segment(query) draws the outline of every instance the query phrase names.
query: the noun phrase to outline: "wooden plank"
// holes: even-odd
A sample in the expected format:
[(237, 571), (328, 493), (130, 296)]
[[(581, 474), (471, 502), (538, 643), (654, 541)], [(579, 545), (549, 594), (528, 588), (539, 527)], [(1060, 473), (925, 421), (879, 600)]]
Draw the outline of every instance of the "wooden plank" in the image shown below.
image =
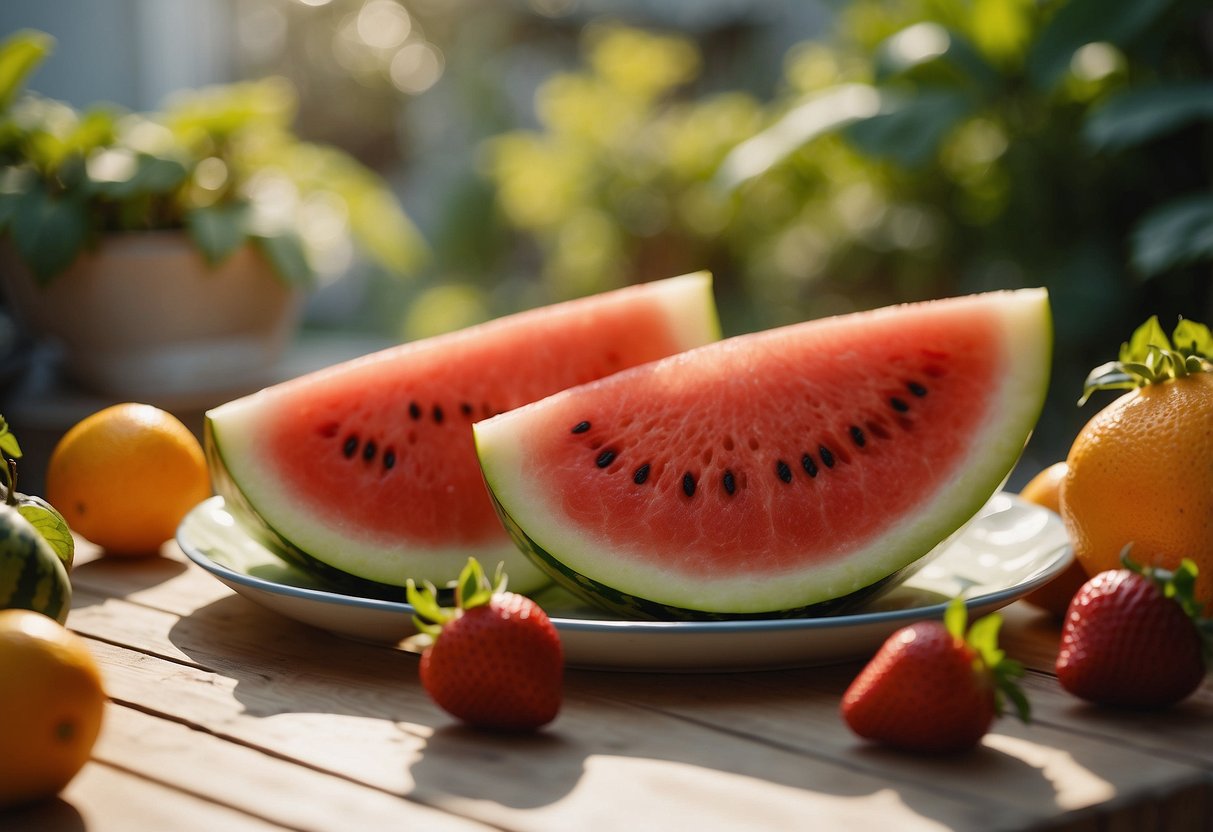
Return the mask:
[(134, 773), (145, 779), (187, 790), (196, 796), (294, 830), (381, 829), (408, 824), (436, 832), (472, 832), (486, 827), (341, 778), (306, 768), (246, 746), (126, 707), (111, 705), (106, 714), (105, 728), (94, 754), (96, 760)]
[(7, 811), (0, 811), (0, 829), (10, 832), (132, 832), (139, 830), (172, 830), (176, 832), (272, 832), (283, 828), (236, 810), (148, 780), (131, 773), (97, 762), (89, 762), (58, 798)]
[[(1162, 803), (1188, 791), (1199, 795), (1209, 782), (1209, 770), (1124, 744), (1116, 738), (1091, 737), (1054, 724), (1036, 722), (1026, 726), (1011, 718), (998, 721), (977, 753), (953, 758), (934, 758), (902, 754), (868, 745), (845, 730), (837, 707), (858, 665), (763, 674), (739, 674), (710, 677), (638, 676), (624, 688), (613, 683), (611, 673), (571, 677), (574, 690), (615, 698), (620, 696), (701, 724), (727, 725), (735, 732), (825, 760), (841, 761), (857, 770), (927, 789), (939, 789), (959, 799), (986, 802), (994, 811), (1013, 810), (1030, 814), (1041, 822), (1068, 812), (1078, 813), (1105, 803), (1114, 808), (1125, 802)], [(1066, 695), (1053, 691), (1054, 701)]]
[[(734, 732), (738, 738), (846, 770), (866, 773), (937, 800), (1009, 811), (1011, 825), (1027, 817), (1039, 822), (1063, 812), (1065, 821), (1080, 828), (1094, 819), (1093, 809), (1103, 804), (1103, 822), (1116, 822), (1131, 805), (1134, 812), (1208, 814), (1210, 754), (1209, 686), (1177, 712), (1147, 716), (1093, 712), (1060, 690), (1050, 676), (1034, 675), (1028, 682), (1038, 717), (1031, 727), (1003, 721), (988, 739), (980, 761), (912, 761), (861, 745), (842, 728), (835, 707), (856, 666), (767, 674), (703, 677), (570, 673), (570, 705), (560, 723), (562, 730), (571, 711), (584, 711), (588, 720), (606, 700), (613, 706), (636, 706), (686, 722), (701, 732), (688, 742), (706, 743), (712, 731)], [(290, 730), (267, 732), (240, 724), (238, 737), (288, 755), (311, 753), (291, 739), (305, 711), (396, 720), (417, 745), (398, 749), (402, 769), (423, 758), (435, 735), (447, 736), (450, 730), (415, 684), (415, 658), (338, 639), (260, 610), (190, 564), (183, 569), (170, 557), (151, 562), (150, 568), (99, 562), (78, 582), (81, 605), (68, 623), (85, 633), (212, 673), (218, 686), (236, 680), (230, 694), (252, 714), (277, 718), (284, 708), (294, 713)], [(382, 779), (382, 769), (359, 765), (383, 743), (375, 727), (347, 728), (344, 741), (326, 721), (319, 735), (351, 753), (334, 770), (395, 793), (418, 792), (438, 806), (452, 798), (442, 789), (430, 793), (409, 778)], [(1005, 611), (1004, 643), (1014, 656), (1045, 672), (1056, 653), (1056, 626), (1019, 603)], [(488, 741), (474, 734), (459, 744), (472, 755)], [(133, 584), (132, 604), (95, 594), (119, 593)], [(292, 688), (286, 704), (271, 683), (278, 680)], [(500, 781), (469, 774), (486, 790)], [(498, 748), (499, 759), (515, 762), (517, 752)], [(394, 697), (394, 715), (383, 712), (384, 696)], [(396, 679), (396, 690), (385, 694), (383, 678)], [(596, 763), (609, 780), (612, 765)], [(506, 777), (504, 782), (523, 790), (527, 787)], [(694, 793), (697, 777), (682, 786)], [(632, 778), (638, 762), (624, 766)], [(207, 720), (206, 706), (195, 718)]]
[[(241, 598), (221, 616), (179, 620), (167, 615), (160, 628), (141, 633), (138, 652), (97, 640), (91, 644), (105, 666), (107, 685), (113, 699), (238, 743), (466, 817), (503, 827), (531, 830), (667, 828), (672, 822), (704, 828), (789, 828), (809, 817), (850, 828), (989, 829), (987, 806), (899, 783), (627, 703), (571, 697), (554, 728), (535, 737), (496, 736), (461, 729), (429, 702), (417, 684), (415, 656), (331, 639), (261, 611)], [(109, 598), (104, 604), (84, 606), (74, 626), (89, 636), (114, 637), (112, 625), (132, 606)], [(254, 641), (284, 646), (287, 655), (306, 655), (298, 640), (311, 644), (315, 655), (269, 672), (249, 662), (246, 652)], [(208, 645), (202, 665), (223, 668), (213, 672), (150, 654), (172, 652), (172, 641), (189, 656), (193, 645)], [(999, 828), (1013, 828), (1025, 818), (1011, 810), (1002, 814)]]

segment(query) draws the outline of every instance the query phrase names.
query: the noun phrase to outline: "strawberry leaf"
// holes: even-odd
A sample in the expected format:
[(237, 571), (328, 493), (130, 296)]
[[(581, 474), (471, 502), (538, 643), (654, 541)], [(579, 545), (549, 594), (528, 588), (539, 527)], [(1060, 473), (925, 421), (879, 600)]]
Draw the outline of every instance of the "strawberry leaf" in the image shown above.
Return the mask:
[(474, 558), (470, 558), (461, 572), (456, 585), (456, 602), (459, 607), (464, 610), (487, 604), (493, 596), (495, 589), (489, 582), (479, 562)]
[(959, 596), (950, 602), (945, 613), (945, 625), (950, 633), (964, 640), (978, 655), (982, 669), (988, 672), (994, 688), (995, 711), (999, 716), (1005, 712), (1007, 700), (1011, 702), (1019, 719), (1025, 723), (1030, 720), (1030, 704), (1017, 682), (1025, 673), (1022, 663), (1007, 657), (1005, 651), (998, 646), (998, 636), (1003, 618), (995, 612), (976, 620), (965, 635), (966, 608)]
[(967, 639), (969, 643), (981, 656), (986, 666), (992, 669), (997, 667), (1005, 657), (1005, 652), (998, 647), (997, 639), (1002, 620), (1000, 615), (990, 614), (976, 621), (970, 629)]
[(411, 577), (406, 583), (406, 600), (414, 608), (413, 623), (418, 633), (404, 642), (408, 649), (423, 649), (437, 639), (445, 625), (456, 619), (469, 609), (488, 604), (494, 594), (504, 591), (507, 581), (503, 563), (498, 565), (493, 583), (489, 582), (479, 562), (474, 558), (470, 558), (453, 584), (455, 591), (455, 607), (444, 607), (438, 600), (438, 590), (431, 582), (425, 581), (420, 589)]
[(945, 610), (944, 623), (946, 629), (957, 641), (964, 641), (967, 622), (967, 611), (963, 599), (957, 596), (950, 601)]

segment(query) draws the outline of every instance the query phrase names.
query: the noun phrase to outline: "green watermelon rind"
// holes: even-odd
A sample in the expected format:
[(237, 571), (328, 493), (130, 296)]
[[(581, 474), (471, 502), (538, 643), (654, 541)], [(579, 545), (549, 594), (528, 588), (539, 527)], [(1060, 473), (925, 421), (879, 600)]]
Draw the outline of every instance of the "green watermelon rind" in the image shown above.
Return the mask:
[(72, 587), (68, 573), (61, 559), (31, 524), (15, 509), (6, 505), (0, 505), (0, 609), (27, 609), (44, 614), (62, 624), (66, 622), (72, 599)]
[(341, 569), (308, 553), (263, 517), (254, 507), (230, 473), (224, 460), (219, 441), (215, 435), (213, 423), (208, 419), (204, 421), (204, 444), (214, 490), (223, 497), (226, 510), (235, 518), (247, 535), (282, 560), (321, 580), (335, 589), (354, 596), (401, 602), (405, 597), (405, 588), (371, 580)]
[[(512, 590), (525, 594), (537, 591), (550, 584), (549, 576), (508, 540), (490, 546), (434, 548), (401, 545), (390, 550), (377, 544), (364, 547), (349, 535), (327, 528), (323, 522), (310, 517), (288, 517), (292, 509), (272, 494), (275, 485), (270, 479), (251, 476), (249, 470), (239, 477), (228, 463), (262, 440), (240, 425), (241, 405), (239, 399), (207, 413), (204, 422), (204, 444), (215, 492), (224, 498), (226, 506), (251, 537), (291, 564), (347, 593), (392, 600), (400, 600), (405, 579), (430, 580), (440, 586), (455, 578), (469, 557), (474, 557), (490, 571), (503, 563)], [(713, 300), (711, 277), (708, 272), (697, 272), (661, 281), (660, 301), (675, 314), (669, 316), (675, 342), (689, 347), (719, 339), (721, 334)], [(212, 416), (222, 411), (222, 419)], [(291, 532), (291, 522), (299, 526)], [(455, 570), (445, 577), (440, 573)]]
[(1020, 456), (1041, 412), (1048, 386), (1053, 337), (1047, 292), (1042, 289), (1008, 293), (1003, 309), (1006, 364), (999, 397), (990, 409), (993, 416), (974, 440), (975, 458), (960, 466), (956, 475), (939, 489), (929, 505), (842, 563), (808, 568), (801, 573), (749, 581), (742, 575), (719, 579), (673, 581), (654, 568), (601, 557), (556, 515), (544, 512), (536, 485), (520, 478), (522, 447), (507, 425), (522, 411), (495, 417), (474, 426), (479, 459), (498, 512), (517, 544), (561, 585), (588, 600), (615, 612), (632, 612), (649, 618), (698, 619), (820, 614), (834, 603), (915, 567), (931, 551), (971, 520), (1003, 483)]

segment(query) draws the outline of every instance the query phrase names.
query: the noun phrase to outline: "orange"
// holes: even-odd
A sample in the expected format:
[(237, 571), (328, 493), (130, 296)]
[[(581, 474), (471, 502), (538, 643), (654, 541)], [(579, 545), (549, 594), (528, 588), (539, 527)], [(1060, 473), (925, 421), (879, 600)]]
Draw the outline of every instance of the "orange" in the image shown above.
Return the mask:
[(87, 762), (100, 730), (106, 697), (100, 672), (84, 641), (46, 615), (22, 609), (0, 610), (0, 809), (57, 794)]
[(108, 555), (143, 555), (156, 553), (163, 542), (173, 537), (184, 514), (211, 494), (205, 455), (197, 438), (174, 415), (147, 404), (123, 403), (96, 412), (69, 429), (53, 450), (46, 475), (46, 499), (61, 512), (71, 529), (104, 549)]
[(1120, 567), (1121, 550), (1132, 543), (1131, 556), (1137, 563), (1176, 568), (1184, 557), (1193, 560), (1199, 569), (1196, 597), (1206, 605), (1213, 601), (1213, 373), (1198, 372), (1146, 385), (1121, 396), (1097, 414), (1081, 429), (1067, 457), (1069, 470), (1061, 489), (1060, 510), (1078, 558), (1089, 575)]
[[(1089, 577), (1076, 556), (1068, 567), (1050, 581), (1025, 596), (1024, 600), (1059, 617), (1064, 615), (1073, 596)], [(1068, 465), (1065, 461), (1052, 464), (1041, 471), (1026, 484), (1020, 493), (1021, 498), (1060, 514), (1060, 486), (1068, 472)]]

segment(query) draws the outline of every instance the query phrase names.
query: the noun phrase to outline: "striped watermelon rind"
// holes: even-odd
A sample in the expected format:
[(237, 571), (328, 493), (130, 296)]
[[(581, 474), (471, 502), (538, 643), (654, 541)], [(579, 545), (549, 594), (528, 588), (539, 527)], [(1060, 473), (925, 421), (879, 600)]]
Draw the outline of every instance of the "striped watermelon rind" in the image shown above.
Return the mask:
[(16, 608), (27, 609), (47, 615), (61, 624), (65, 623), (71, 605), (72, 589), (68, 573), (61, 559), (33, 526), (13, 507), (0, 504), (0, 609)]

